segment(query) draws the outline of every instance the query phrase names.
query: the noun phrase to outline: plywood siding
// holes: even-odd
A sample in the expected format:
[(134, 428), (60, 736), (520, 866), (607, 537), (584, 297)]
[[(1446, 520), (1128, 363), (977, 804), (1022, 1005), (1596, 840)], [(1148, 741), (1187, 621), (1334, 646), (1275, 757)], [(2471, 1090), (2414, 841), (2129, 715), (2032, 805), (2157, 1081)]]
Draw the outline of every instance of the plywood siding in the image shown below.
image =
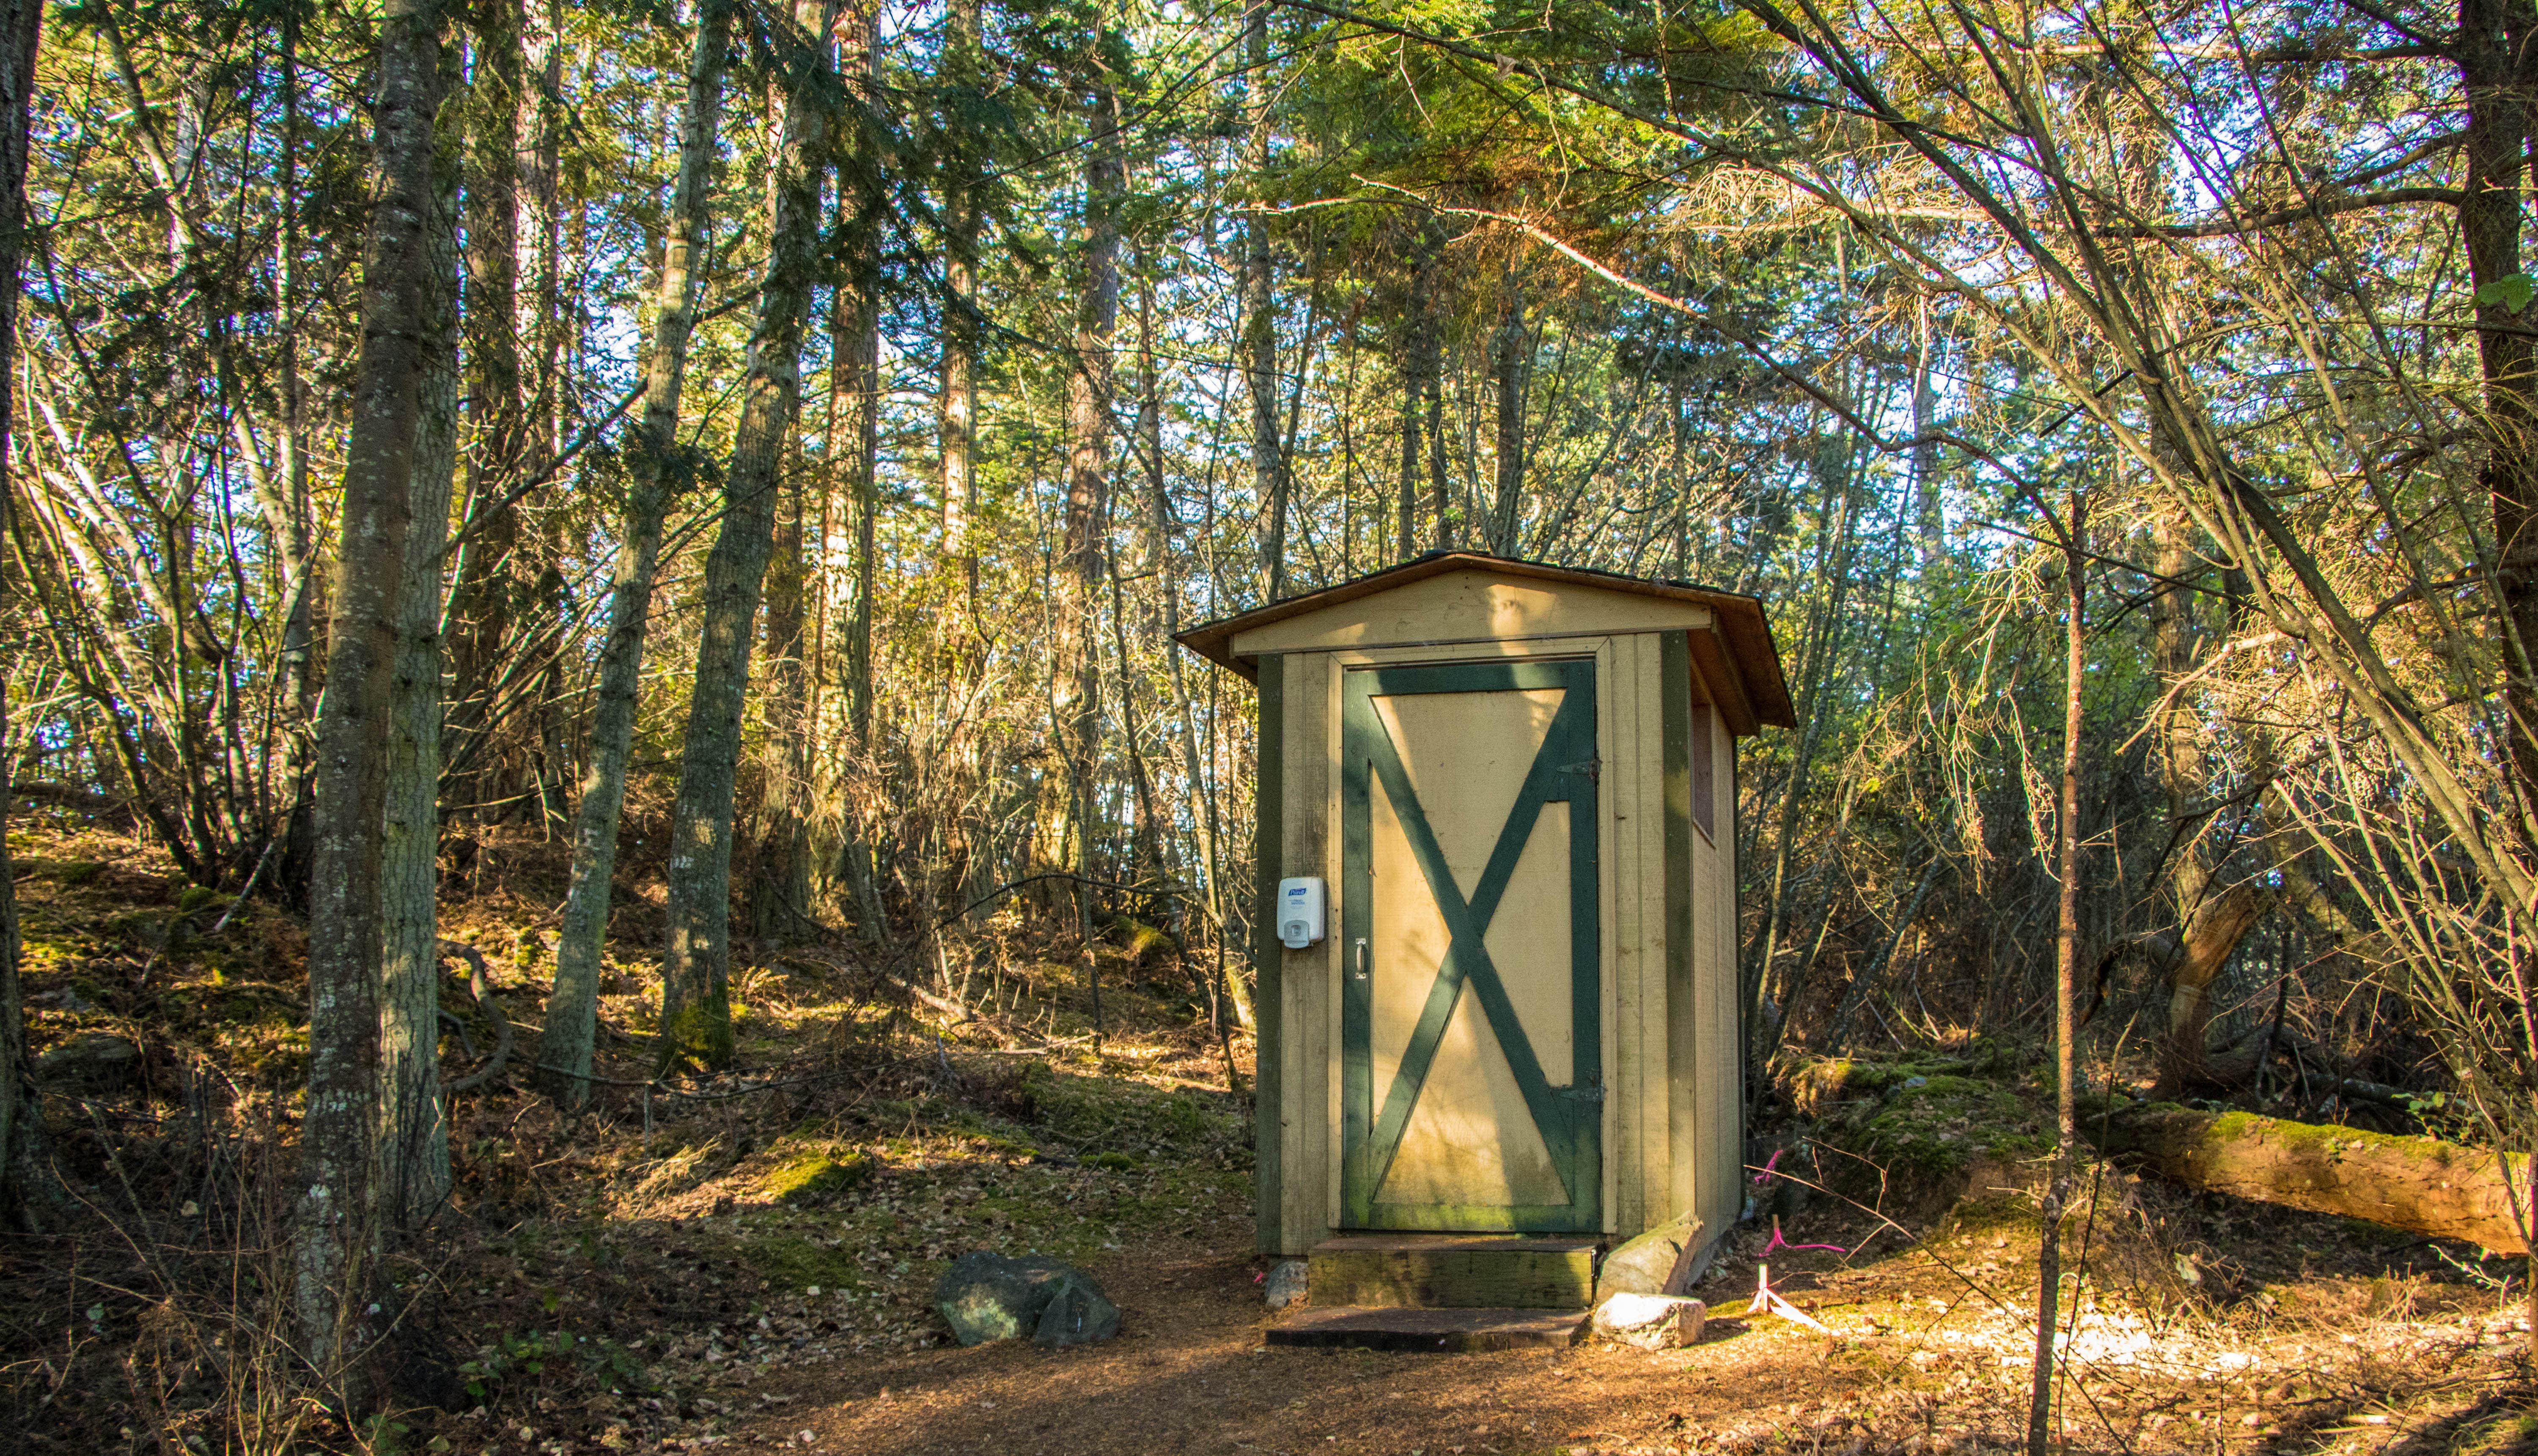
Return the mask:
[[(1275, 1034), (1263, 1034), (1262, 1094), (1276, 1097), (1275, 1127), (1262, 1127), (1264, 1194), (1263, 1245), (1300, 1255), (1340, 1226), (1340, 979), (1343, 969), (1339, 785), (1341, 674), (1349, 664), (1592, 652), (1598, 660), (1599, 877), (1604, 1016), (1604, 1205), (1609, 1231), (1624, 1237), (1685, 1212), (1704, 1219), (1714, 1235), (1732, 1224), (1743, 1191), (1734, 894), (1734, 743), (1722, 712), (1696, 710), (1710, 699), (1697, 648), (1706, 626), (1439, 651), (1411, 646), (1286, 653), (1277, 659), (1276, 866), (1264, 876), (1320, 874), (1332, 889), (1330, 937), (1305, 953), (1268, 947), (1277, 974), (1263, 974), (1264, 1008), (1275, 985)], [(1690, 733), (1709, 735), (1711, 833), (1701, 830), (1691, 810)]]
[(1676, 1210), (1671, 1183), (1674, 1108), (1670, 1089), (1674, 1075), (1670, 1032), (1669, 927), (1667, 914), (1665, 676), (1662, 634), (1643, 632), (1617, 639), (1617, 652), (1628, 652), (1633, 686), (1630, 794), (1626, 821), (1616, 827), (1634, 856), (1632, 889), (1638, 925), (1638, 950), (1634, 967), (1641, 1001), (1636, 1028), (1640, 1051), (1629, 1083), (1640, 1125), (1634, 1171), (1637, 1210), (1635, 1231), (1666, 1223)]
[[(1280, 1156), (1277, 1176), (1278, 1254), (1302, 1255), (1330, 1234), (1336, 1130), (1334, 1002), (1338, 936), (1333, 928), (1320, 943), (1300, 952), (1272, 946), (1281, 959), (1279, 996)], [(1336, 895), (1340, 878), (1336, 858), (1332, 665), (1327, 653), (1287, 654), (1281, 681), (1282, 734), (1281, 876), (1322, 876)], [(1335, 902), (1329, 908), (1329, 927), (1339, 924)]]

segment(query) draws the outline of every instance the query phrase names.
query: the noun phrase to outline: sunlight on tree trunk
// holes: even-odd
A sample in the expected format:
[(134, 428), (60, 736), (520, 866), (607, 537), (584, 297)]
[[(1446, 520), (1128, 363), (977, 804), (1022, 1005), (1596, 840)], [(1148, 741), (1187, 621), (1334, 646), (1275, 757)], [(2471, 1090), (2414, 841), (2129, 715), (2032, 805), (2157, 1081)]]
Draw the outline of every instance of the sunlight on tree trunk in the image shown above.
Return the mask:
[(731, 10), (725, 0), (703, 0), (699, 9), (679, 131), (679, 159), (656, 292), (642, 413), (631, 443), (629, 482), (585, 772), (573, 822), (571, 877), (557, 947), (556, 981), (546, 1011), (538, 1057), (550, 1091), (576, 1108), (586, 1101), (628, 761), (638, 703), (642, 655), (667, 507), (694, 472), (678, 439), (682, 391), (708, 230), (711, 169), (718, 146)]
[(799, 0), (780, 48), (787, 73), (780, 153), (769, 195), (769, 257), (751, 345), (743, 407), (724, 480), (722, 525), (706, 563), (702, 586), (704, 614), (672, 822), (659, 1070), (690, 1064), (717, 1069), (729, 1063), (735, 1048), (730, 1003), (729, 892), (734, 803), (744, 701), (764, 575), (772, 547), (780, 458), (798, 407), (800, 355), (813, 284), (814, 253), (821, 220), (819, 159), (827, 142), (825, 88), (830, 69), (832, 10), (821, 0)]
[(426, 379), (441, 363), (430, 356), (434, 268), (452, 254), (434, 234), (440, 219), (433, 132), (443, 90), (440, 10), (434, 0), (398, 0), (386, 10), (379, 33), (374, 118), (376, 190), (365, 252), (361, 343), (332, 591), (326, 691), (318, 730), (308, 963), (309, 1056), (291, 1304), (302, 1353), (337, 1402), (366, 1411), (373, 1395), (363, 1362), (376, 1335), (372, 1291), (380, 1276), (371, 1185), (377, 1127), (382, 832), (404, 556)]
[(2046, 1456), (2051, 1447), (2056, 1333), (2062, 1272), (2060, 1227), (2072, 1193), (2077, 1125), (2077, 1058), (2081, 777), (2085, 728), (2087, 557), (2085, 545), (2088, 498), (2076, 483), (2068, 493), (2063, 520), (2054, 527), (2061, 540), (2066, 602), (2062, 761), (2056, 820), (2056, 872), (2059, 884), (2056, 938), (2053, 1057), (2056, 1092), (2056, 1139), (2047, 1188), (2039, 1210), (2039, 1264), (2035, 1354), (2027, 1440), (2029, 1456)]

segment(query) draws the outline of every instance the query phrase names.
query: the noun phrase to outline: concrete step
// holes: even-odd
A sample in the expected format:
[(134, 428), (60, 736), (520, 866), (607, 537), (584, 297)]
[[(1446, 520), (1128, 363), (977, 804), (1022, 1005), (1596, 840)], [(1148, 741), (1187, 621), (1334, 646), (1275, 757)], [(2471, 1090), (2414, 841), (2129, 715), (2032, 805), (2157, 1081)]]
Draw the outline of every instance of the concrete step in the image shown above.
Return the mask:
[(1309, 1296), (1315, 1305), (1426, 1309), (1525, 1309), (1585, 1310), (1591, 1303), (1598, 1241), (1590, 1237), (1360, 1234), (1335, 1237), (1316, 1245), (1309, 1253)]
[(1290, 1312), (1268, 1327), (1264, 1343), (1275, 1346), (1359, 1348), (1385, 1351), (1448, 1353), (1569, 1347), (1580, 1340), (1589, 1320), (1585, 1311), (1525, 1308), (1416, 1308), (1315, 1305)]

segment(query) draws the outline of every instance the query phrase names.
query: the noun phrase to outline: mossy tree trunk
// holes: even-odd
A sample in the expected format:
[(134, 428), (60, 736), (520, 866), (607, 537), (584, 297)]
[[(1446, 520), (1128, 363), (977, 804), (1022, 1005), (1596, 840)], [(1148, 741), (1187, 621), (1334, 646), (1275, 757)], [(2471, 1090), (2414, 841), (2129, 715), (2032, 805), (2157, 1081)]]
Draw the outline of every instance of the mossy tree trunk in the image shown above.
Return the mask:
[(700, 7), (681, 122), (680, 158), (662, 262), (641, 421), (632, 434), (627, 495), (586, 768), (574, 817), (570, 881), (557, 950), (556, 981), (546, 1011), (539, 1048), (540, 1075), (551, 1092), (577, 1107), (587, 1100), (602, 964), (627, 773), (638, 698), (642, 652), (668, 503), (691, 472), (676, 440), (683, 383), (706, 241), (712, 166), (717, 149), (732, 7), (720, 0), (707, 0)]
[(704, 569), (702, 626), (671, 829), (660, 1065), (726, 1066), (735, 1050), (729, 999), (730, 859), (741, 720), (766, 569), (772, 551), (780, 460), (798, 402), (800, 354), (817, 263), (822, 162), (826, 155), (831, 11), (822, 0), (799, 0), (783, 46), (788, 73), (781, 147), (769, 203), (769, 255), (743, 391), (744, 401), (724, 484), (723, 523)]
[(2521, 1252), (2527, 1247), (2520, 1220), (2514, 1215), (2513, 1177), (2526, 1178), (2527, 1160), (2426, 1137), (2403, 1137), (2262, 1117), (2244, 1112), (2214, 1114), (2160, 1102), (2083, 1121), (2105, 1153), (2133, 1160), (2160, 1177), (2197, 1188), (2304, 1210), (2341, 1215), (2428, 1236), (2468, 1241), (2497, 1252)]
[(458, 444), (459, 384), (456, 360), (458, 309), (456, 228), (458, 177), (454, 160), (444, 152), (437, 166), (436, 216), (428, 239), (440, 255), (433, 267), (424, 334), (427, 366), (422, 387), (403, 568), (381, 855), (382, 975), (380, 1014), (379, 1163), (375, 1193), (384, 1228), (418, 1228), (448, 1195), (450, 1174), (438, 1065), (438, 802), (441, 767), (444, 558)]
[(374, 83), (372, 194), (362, 275), (362, 334), (353, 386), (333, 579), (325, 692), (317, 731), (308, 956), (309, 1048), (291, 1302), (300, 1353), (342, 1409), (367, 1411), (371, 1393), (361, 1366), (377, 1332), (372, 1291), (379, 1278), (371, 1192), (377, 1134), (383, 819), (403, 567), (429, 357), (433, 270), (451, 254), (430, 235), (443, 215), (437, 201), (434, 131), (444, 88), (441, 60), (443, 18), (438, 0), (391, 0), (379, 22)]

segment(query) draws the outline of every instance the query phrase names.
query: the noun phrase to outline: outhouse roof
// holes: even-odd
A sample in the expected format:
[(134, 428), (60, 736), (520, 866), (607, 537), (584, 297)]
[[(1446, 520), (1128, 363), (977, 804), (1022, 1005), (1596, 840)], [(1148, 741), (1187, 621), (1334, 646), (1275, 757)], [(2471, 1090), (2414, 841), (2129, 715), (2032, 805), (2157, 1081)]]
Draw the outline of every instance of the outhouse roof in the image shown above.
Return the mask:
[[(1441, 600), (1436, 611), (1461, 619), (1423, 638), (1440, 643), (1513, 636), (1708, 627), (1720, 651), (1695, 651), (1708, 680), (1727, 674), (1721, 705), (1731, 730), (1748, 734), (1761, 725), (1795, 727), (1795, 719), (1775, 645), (1760, 598), (1678, 582), (1468, 552), (1436, 552), (1379, 571), (1193, 628), (1175, 638), (1184, 646), (1256, 682), (1258, 658), (1268, 652), (1322, 646), (1396, 644), (1425, 629), (1409, 617), (1374, 634), (1350, 629), (1374, 623), (1382, 609), (1368, 600), (1417, 587), (1422, 598), (1468, 584), (1462, 615)], [(1353, 613), (1332, 610), (1358, 603), (1368, 604)], [(1469, 579), (1462, 583), (1437, 580), (1458, 575)]]

